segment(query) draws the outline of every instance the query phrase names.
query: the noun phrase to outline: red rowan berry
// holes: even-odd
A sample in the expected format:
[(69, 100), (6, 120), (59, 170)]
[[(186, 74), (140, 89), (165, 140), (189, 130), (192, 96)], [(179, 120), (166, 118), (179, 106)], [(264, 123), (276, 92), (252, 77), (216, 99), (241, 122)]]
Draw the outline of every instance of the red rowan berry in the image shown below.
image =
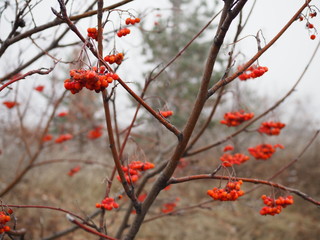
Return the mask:
[(310, 37), (311, 41), (312, 40), (316, 39), (316, 35), (314, 34), (313, 33)]

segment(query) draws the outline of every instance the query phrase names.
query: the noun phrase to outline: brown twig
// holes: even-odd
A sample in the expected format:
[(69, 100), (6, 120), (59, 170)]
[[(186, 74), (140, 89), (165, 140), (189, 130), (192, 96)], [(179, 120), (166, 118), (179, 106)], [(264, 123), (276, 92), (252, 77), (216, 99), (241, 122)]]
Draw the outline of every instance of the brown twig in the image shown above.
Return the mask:
[[(262, 184), (267, 185), (293, 193), (314, 204), (320, 206), (320, 201), (317, 201), (306, 194), (296, 189), (287, 187), (283, 185), (265, 180), (255, 179), (250, 178), (236, 177), (237, 180), (242, 180), (243, 182), (247, 182), (257, 184)], [(175, 184), (180, 183), (197, 180), (209, 179), (230, 180), (230, 176), (224, 176), (216, 175), (212, 176), (212, 174), (201, 174), (197, 175), (189, 176), (177, 178), (172, 178), (168, 181), (168, 185), (171, 184)]]
[(26, 78), (28, 76), (30, 76), (34, 74), (46, 75), (50, 73), (54, 68), (56, 64), (55, 62), (54, 66), (48, 69), (46, 68), (42, 68), (35, 70), (30, 71), (22, 75), (10, 80), (10, 81), (4, 84), (0, 87), (0, 92), (5, 88), (13, 83)]
[(275, 37), (251, 58), (248, 62), (243, 65), (240, 69), (230, 76), (226, 78), (224, 78), (217, 82), (213, 87), (208, 90), (208, 94), (207, 96), (208, 98), (214, 94), (219, 88), (229, 83), (235, 79), (240, 75), (249, 67), (265, 52), (277, 41), (292, 24), (292, 23), (296, 21), (299, 16), (302, 12), (309, 4), (312, 0), (306, 0), (305, 2), (300, 8), (288, 22), (278, 33)]
[[(281, 174), (287, 169), (298, 161), (308, 149), (312, 144), (319, 134), (320, 132), (320, 130), (317, 130), (313, 137), (310, 140), (303, 149), (297, 157), (292, 160), (280, 169), (277, 172), (267, 179), (269, 181), (273, 180), (275, 178)], [(257, 186), (253, 188), (245, 192), (247, 193), (251, 192), (257, 189), (260, 186)]]
[(82, 229), (88, 232), (101, 237), (106, 239), (113, 240), (118, 240), (115, 238), (113, 238), (107, 235), (101, 233), (97, 231), (96, 231), (89, 227), (76, 220), (75, 218), (68, 214), (67, 215), (67, 219), (71, 222), (75, 224)]
[(202, 78), (200, 87), (190, 116), (182, 133), (182, 137), (177, 146), (170, 160), (163, 171), (159, 176), (153, 185), (147, 197), (143, 203), (141, 214), (137, 214), (125, 239), (127, 240), (132, 239), (136, 236), (147, 212), (159, 193), (165, 186), (172, 175), (178, 164), (180, 159), (183, 154), (200, 115), (207, 99), (207, 91), (217, 57), (227, 32), (233, 20), (239, 13), (247, 1), (246, 0), (238, 1), (237, 5), (229, 12), (230, 8), (233, 2), (229, 0), (224, 0), (224, 11), (229, 11), (225, 18), (226, 19), (221, 20), (222, 23), (216, 34), (214, 41), (209, 52), (209, 53)]
[(296, 88), (303, 78), (305, 74), (309, 68), (315, 57), (320, 47), (320, 40), (309, 60), (306, 66), (301, 74), (297, 80), (294, 84), (284, 96), (275, 103), (275, 104), (246, 124), (238, 130), (232, 134), (226, 137), (225, 138), (214, 143), (200, 148), (195, 150), (194, 151), (185, 153), (185, 156), (192, 156), (210, 149), (219, 145), (231, 139), (244, 131), (250, 126), (257, 121), (275, 109), (282, 103), (294, 92)]

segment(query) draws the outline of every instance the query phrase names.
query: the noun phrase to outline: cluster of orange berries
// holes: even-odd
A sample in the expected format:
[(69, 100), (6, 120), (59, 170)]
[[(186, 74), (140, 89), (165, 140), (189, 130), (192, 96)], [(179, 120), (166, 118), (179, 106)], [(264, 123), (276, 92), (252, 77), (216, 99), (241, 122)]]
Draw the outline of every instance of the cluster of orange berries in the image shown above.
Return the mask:
[(220, 157), (220, 159), (222, 162), (222, 166), (229, 167), (230, 167), (235, 164), (239, 165), (249, 160), (250, 158), (250, 157), (240, 153), (237, 153), (233, 155), (226, 153)]
[(229, 112), (224, 114), (224, 120), (221, 120), (220, 123), (223, 124), (224, 124), (230, 127), (231, 126), (237, 126), (244, 122), (245, 121), (247, 121), (254, 117), (254, 113), (246, 113), (242, 110), (241, 110), (237, 112)]
[(108, 87), (109, 83), (113, 83), (113, 80), (118, 80), (119, 76), (115, 73), (105, 73), (106, 70), (104, 66), (101, 66), (98, 73), (96, 66), (89, 70), (80, 69), (76, 69), (70, 70), (70, 79), (66, 79), (64, 82), (64, 87), (68, 90), (70, 90), (72, 94), (75, 94), (81, 91), (83, 87), (84, 87), (90, 90), (95, 90), (97, 93), (104, 90), (104, 89)]
[(60, 135), (56, 140), (55, 138), (55, 143), (61, 143), (72, 139), (74, 137), (70, 134), (64, 134)]
[(9, 109), (10, 109), (18, 105), (18, 103), (14, 101), (4, 101), (3, 104)]
[(263, 215), (269, 215), (273, 216), (280, 213), (282, 210), (282, 208), (284, 208), (289, 205), (291, 205), (294, 203), (293, 196), (290, 195), (284, 198), (285, 197), (280, 196), (279, 198), (275, 199), (265, 196), (267, 195), (262, 195), (262, 197), (261, 197), (263, 201), (266, 206), (265, 206), (260, 210), (260, 214)]
[(71, 177), (72, 176), (81, 170), (81, 166), (77, 166), (69, 170), (68, 175)]
[[(127, 166), (129, 167), (123, 166), (122, 165), (122, 169), (125, 175), (126, 180), (128, 183), (132, 183), (136, 182), (139, 178), (140, 176), (140, 172), (148, 170), (153, 168), (156, 166), (152, 163), (149, 162), (133, 161)], [(117, 178), (120, 182), (121, 180), (120, 176), (117, 176)]]
[(284, 128), (286, 125), (283, 123), (279, 122), (275, 122), (269, 121), (271, 122), (263, 122), (258, 130), (260, 133), (264, 133), (268, 135), (279, 135), (282, 128)]
[(249, 153), (254, 157), (257, 159), (267, 160), (268, 159), (275, 153), (277, 147), (278, 148), (284, 149), (284, 146), (280, 144), (277, 144), (273, 146), (270, 144), (260, 144), (255, 147), (251, 148), (248, 148)]
[(11, 219), (11, 217), (7, 214), (11, 214), (14, 212), (10, 209), (9, 208), (8, 213), (4, 212), (5, 211), (0, 211), (0, 234), (4, 233), (2, 232), (6, 232), (10, 231), (10, 227), (6, 225)]
[(98, 39), (98, 32), (97, 28), (89, 28), (87, 29), (88, 37), (89, 37), (97, 41)]
[(207, 193), (210, 196), (215, 200), (226, 201), (234, 201), (238, 199), (239, 197), (244, 195), (244, 191), (240, 189), (242, 184), (243, 184), (242, 180), (238, 180), (240, 181), (229, 181), (224, 189), (220, 189), (216, 187), (215, 186), (212, 190), (208, 190)]
[(177, 205), (177, 202), (181, 199), (177, 198), (176, 198), (174, 202), (171, 202), (163, 204), (162, 209), (161, 207), (161, 212), (164, 213), (169, 213), (174, 211)]
[(119, 37), (122, 37), (127, 35), (130, 34), (131, 30), (130, 32), (130, 29), (126, 28), (121, 28), (123, 29), (119, 29), (117, 33), (118, 38)]
[(303, 21), (305, 18), (307, 22), (306, 24), (306, 28), (310, 30), (309, 31), (313, 32), (310, 36), (311, 41), (312, 40), (316, 39), (316, 37), (315, 33), (317, 33), (313, 24), (309, 22), (309, 18), (313, 18), (317, 16), (317, 14), (316, 10), (310, 8), (310, 10), (309, 14), (305, 16), (301, 15), (299, 16), (299, 20), (302, 21)]
[(87, 137), (87, 138), (92, 139), (96, 139), (101, 137), (102, 135), (102, 128), (103, 127), (99, 126), (97, 127), (92, 130), (88, 132)]
[(96, 208), (104, 209), (108, 211), (111, 211), (114, 207), (115, 209), (119, 208), (119, 204), (115, 202), (114, 198), (107, 197), (100, 202), (102, 203), (96, 203)]
[[(258, 66), (254, 65), (250, 67), (249, 67), (246, 71), (238, 76), (239, 79), (243, 81), (247, 80), (248, 79), (253, 79), (259, 77), (261, 77), (264, 73), (268, 71), (268, 68), (266, 67)], [(239, 66), (238, 69), (242, 67), (240, 66)]]
[(124, 54), (122, 53), (118, 53), (116, 54), (108, 55), (104, 57), (104, 60), (110, 64), (111, 64), (115, 63), (119, 65), (121, 64), (124, 58)]
[(160, 111), (160, 115), (164, 117), (165, 118), (169, 117), (173, 115), (173, 111)]
[(140, 23), (141, 19), (139, 18), (127, 18), (125, 21), (126, 25), (131, 25), (129, 24), (133, 25), (137, 23)]

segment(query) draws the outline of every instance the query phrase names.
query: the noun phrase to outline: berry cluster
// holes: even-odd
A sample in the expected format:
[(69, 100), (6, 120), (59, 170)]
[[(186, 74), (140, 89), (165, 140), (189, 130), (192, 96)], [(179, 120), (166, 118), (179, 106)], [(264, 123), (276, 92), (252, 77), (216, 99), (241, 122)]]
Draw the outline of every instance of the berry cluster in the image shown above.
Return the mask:
[[(11, 218), (6, 212), (2, 211), (0, 211), (0, 234), (4, 233), (2, 232), (6, 232), (10, 231), (10, 227), (6, 225), (11, 219)], [(9, 209), (8, 213), (12, 214), (12, 211), (13, 210)]]
[(223, 124), (224, 124), (230, 127), (231, 126), (237, 126), (241, 124), (242, 122), (247, 121), (254, 117), (254, 113), (246, 113), (242, 110), (238, 111), (240, 112), (229, 112), (224, 114), (224, 120), (221, 120), (220, 123)]
[(17, 104), (18, 106), (18, 103), (14, 101), (6, 101), (2, 103), (8, 108), (9, 109), (10, 109), (16, 106)]
[(102, 135), (102, 128), (103, 127), (99, 126), (97, 127), (92, 130), (88, 132), (87, 137), (87, 138), (92, 139), (96, 139), (101, 137)]
[(215, 186), (212, 190), (208, 190), (207, 193), (210, 196), (215, 200), (226, 201), (234, 201), (238, 199), (239, 197), (244, 195), (244, 191), (240, 190), (242, 184), (243, 184), (242, 180), (238, 180), (240, 181), (229, 181), (224, 189), (220, 189), (216, 187)]
[(245, 154), (237, 153), (233, 155), (226, 153), (220, 157), (221, 162), (222, 160), (222, 165), (226, 167), (230, 167), (234, 164), (240, 165), (241, 164), (249, 160), (249, 156), (243, 155)]
[(121, 28), (123, 29), (119, 29), (118, 33), (117, 31), (117, 36), (120, 37), (126, 36), (126, 35), (130, 34), (130, 29), (126, 28)]
[(275, 153), (277, 147), (278, 148), (284, 149), (283, 145), (279, 144), (277, 144), (273, 146), (270, 144), (261, 144), (252, 148), (248, 148), (249, 153), (254, 157), (257, 159), (267, 160), (268, 159), (271, 157), (272, 157), (273, 153)]
[(119, 204), (115, 202), (114, 198), (111, 198), (107, 197), (100, 202), (102, 203), (96, 203), (96, 208), (104, 209), (110, 211), (114, 208), (116, 209), (119, 208)]
[(275, 214), (279, 214), (282, 210), (282, 208), (284, 208), (289, 205), (291, 205), (294, 203), (293, 196), (290, 195), (284, 198), (285, 197), (280, 196), (279, 198), (275, 199), (265, 196), (267, 195), (262, 195), (262, 197), (261, 197), (263, 201), (266, 206), (265, 206), (260, 210), (260, 214), (263, 215), (269, 215), (274, 216)]
[[(126, 181), (129, 183), (133, 183), (137, 181), (138, 180), (140, 176), (140, 172), (148, 170), (154, 168), (154, 164), (149, 162), (133, 161), (127, 166), (129, 167), (122, 166), (122, 169), (125, 174)], [(120, 182), (121, 180), (120, 176), (117, 176), (117, 178)]]
[(309, 32), (310, 38), (312, 40), (316, 39), (316, 37), (317, 31), (312, 23), (310, 23), (309, 19), (312, 18), (316, 17), (317, 15), (317, 11), (315, 9), (311, 8), (309, 8), (309, 14), (308, 14), (304, 16), (305, 15), (300, 15), (299, 18), (300, 21), (306, 20), (307, 21), (306, 24), (306, 28), (307, 28)]
[(76, 69), (70, 70), (70, 79), (66, 79), (64, 82), (64, 87), (68, 90), (70, 90), (72, 94), (75, 94), (81, 91), (83, 87), (84, 87), (90, 90), (95, 90), (97, 93), (104, 90), (104, 89), (108, 87), (109, 83), (113, 83), (113, 80), (118, 80), (119, 78), (118, 74), (107, 72), (109, 73), (105, 73), (105, 67), (104, 66), (100, 67), (99, 72), (98, 72), (96, 66), (89, 70), (80, 69)]
[(258, 130), (260, 133), (264, 133), (268, 135), (279, 135), (282, 128), (284, 128), (286, 125), (283, 123), (279, 122), (275, 122), (269, 121), (271, 122), (263, 122)]
[(81, 166), (77, 166), (69, 170), (68, 175), (71, 177), (72, 176), (81, 170)]
[(56, 140), (55, 138), (55, 143), (61, 143), (72, 139), (74, 137), (70, 134), (64, 134), (60, 135)]
[(88, 38), (89, 37), (97, 41), (98, 39), (98, 32), (97, 28), (88, 28), (87, 30), (88, 34)]
[[(242, 81), (244, 81), (248, 79), (253, 79), (259, 77), (261, 77), (264, 73), (268, 71), (268, 68), (266, 67), (258, 66), (254, 65), (250, 67), (245, 71), (237, 77)], [(238, 67), (241, 68), (241, 67), (242, 66)]]
[(166, 118), (173, 115), (173, 111), (160, 111), (160, 115), (164, 117), (165, 118)]
[(177, 202), (181, 199), (177, 198), (176, 198), (174, 202), (171, 202), (163, 204), (162, 209), (161, 207), (161, 212), (164, 213), (169, 213), (174, 211), (176, 206), (177, 206)]
[(114, 54), (105, 56), (104, 59), (104, 60), (110, 64), (116, 63), (116, 64), (120, 65), (122, 62), (124, 58), (124, 54), (122, 53), (117, 53), (119, 54)]
[(36, 87), (33, 89), (39, 92), (42, 92), (44, 90), (44, 86), (42, 85), (40, 85)]
[(126, 25), (131, 25), (129, 24), (133, 25), (140, 22), (140, 18), (127, 18), (125, 21)]
[(225, 152), (234, 150), (234, 147), (232, 145), (228, 145), (224, 147), (223, 151)]

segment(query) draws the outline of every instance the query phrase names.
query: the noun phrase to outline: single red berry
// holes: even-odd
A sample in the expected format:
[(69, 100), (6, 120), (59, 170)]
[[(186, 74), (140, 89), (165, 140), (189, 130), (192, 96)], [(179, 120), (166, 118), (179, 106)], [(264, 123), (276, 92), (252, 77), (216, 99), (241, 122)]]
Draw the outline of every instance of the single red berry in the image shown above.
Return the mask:
[(311, 40), (314, 40), (316, 37), (316, 35), (312, 34), (310, 37)]

